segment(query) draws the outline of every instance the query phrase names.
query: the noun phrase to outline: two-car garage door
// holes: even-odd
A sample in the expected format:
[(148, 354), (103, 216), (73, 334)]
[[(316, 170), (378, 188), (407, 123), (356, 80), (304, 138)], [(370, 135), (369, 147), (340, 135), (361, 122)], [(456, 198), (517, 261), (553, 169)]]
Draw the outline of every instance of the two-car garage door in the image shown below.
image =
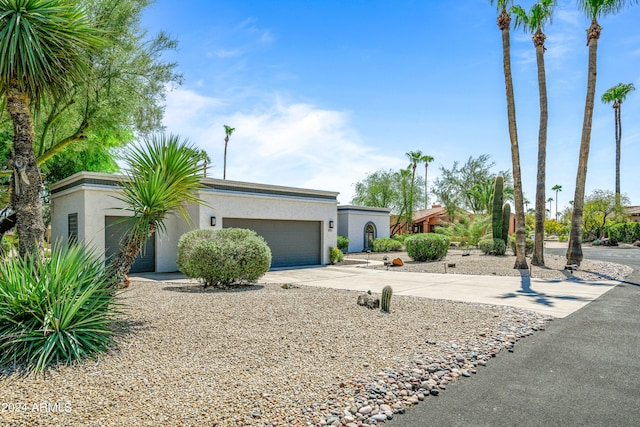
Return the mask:
[(272, 267), (316, 265), (321, 263), (321, 222), (317, 221), (267, 220), (262, 219), (223, 218), (223, 228), (244, 228), (253, 230), (265, 239), (272, 252)]

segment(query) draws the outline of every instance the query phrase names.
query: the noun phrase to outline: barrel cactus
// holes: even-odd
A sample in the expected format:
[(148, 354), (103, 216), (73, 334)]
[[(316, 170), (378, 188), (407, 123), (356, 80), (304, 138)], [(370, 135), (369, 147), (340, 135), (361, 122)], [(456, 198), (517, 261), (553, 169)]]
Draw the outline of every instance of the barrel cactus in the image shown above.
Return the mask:
[(381, 302), (381, 310), (386, 313), (390, 313), (390, 305), (391, 299), (393, 292), (391, 287), (389, 286), (385, 286), (382, 291)]

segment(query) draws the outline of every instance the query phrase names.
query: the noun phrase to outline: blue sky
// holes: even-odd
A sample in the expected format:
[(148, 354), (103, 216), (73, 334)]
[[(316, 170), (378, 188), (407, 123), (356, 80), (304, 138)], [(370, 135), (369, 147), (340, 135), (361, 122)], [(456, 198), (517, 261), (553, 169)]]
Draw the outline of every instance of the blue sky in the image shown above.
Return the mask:
[[(339, 191), (339, 203), (348, 204), (353, 196), (353, 184), (378, 169), (398, 169), (407, 166), (406, 151), (419, 150), (436, 158), (429, 168), (429, 183), (438, 176), (440, 165), (450, 168), (455, 160), (463, 162), (469, 157), (490, 154), (498, 170), (511, 169), (511, 154), (507, 126), (501, 39), (495, 8), (483, 0), (436, 1), (406, 0), (183, 0), (177, 8), (175, 0), (158, 0), (144, 13), (143, 24), (152, 34), (162, 29), (179, 40), (179, 50), (166, 58), (177, 61), (185, 83), (168, 91), (164, 123), (168, 131), (185, 136), (210, 154), (213, 165), (209, 176), (222, 178), (225, 123), (237, 129), (230, 140), (227, 158), (227, 179)], [(614, 109), (598, 100), (606, 89), (622, 81), (637, 86), (622, 106), (622, 192), (630, 197), (633, 204), (640, 204), (637, 166), (640, 159), (640, 31), (640, 5), (635, 5), (599, 21), (603, 28), (598, 47), (598, 80), (586, 194), (595, 189), (615, 189)], [(587, 51), (585, 30), (590, 23), (573, 2), (559, 0), (552, 24), (546, 28), (546, 62), (550, 112), (547, 159), (547, 197), (556, 197), (549, 189), (558, 183), (564, 188), (558, 196), (560, 208), (573, 199), (586, 88)], [(524, 195), (533, 202), (535, 198), (539, 109), (535, 53), (529, 34), (512, 30), (512, 60)], [(526, 9), (534, 2), (521, 2)]]

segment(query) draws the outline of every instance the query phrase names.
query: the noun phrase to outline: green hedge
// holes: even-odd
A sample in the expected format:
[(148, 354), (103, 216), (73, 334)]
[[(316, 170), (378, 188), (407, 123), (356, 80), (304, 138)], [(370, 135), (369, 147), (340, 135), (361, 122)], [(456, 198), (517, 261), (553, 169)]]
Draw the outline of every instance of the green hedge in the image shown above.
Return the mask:
[(235, 228), (217, 230), (196, 230), (186, 233), (180, 238), (178, 246), (178, 267), (187, 277), (201, 279), (205, 286), (224, 286), (236, 283), (241, 284), (254, 282), (269, 270), (271, 262), (271, 252), (264, 239), (251, 230)]
[(405, 240), (405, 247), (409, 256), (414, 260), (422, 262), (439, 260), (445, 257), (447, 254), (450, 243), (450, 239), (446, 236), (433, 233), (425, 233), (421, 234), (415, 234)]
[(402, 249), (403, 244), (395, 239), (389, 238), (378, 238), (373, 240), (373, 252), (381, 252), (398, 251)]
[(640, 222), (626, 222), (624, 223), (619, 223), (613, 224), (607, 227), (607, 231), (609, 238), (613, 238), (619, 241), (627, 243), (632, 243), (640, 239)]

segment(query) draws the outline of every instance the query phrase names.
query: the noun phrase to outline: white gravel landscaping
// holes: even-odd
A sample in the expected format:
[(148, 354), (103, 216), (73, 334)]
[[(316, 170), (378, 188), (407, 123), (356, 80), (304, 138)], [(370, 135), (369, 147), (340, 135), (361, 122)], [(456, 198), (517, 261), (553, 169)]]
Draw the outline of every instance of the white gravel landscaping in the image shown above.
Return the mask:
[(458, 378), (475, 375), (497, 353), (511, 349), (519, 339), (540, 330), (549, 319), (539, 314), (508, 307), (394, 296), (391, 315), (356, 305), (357, 292), (308, 287), (283, 288), (277, 284), (257, 285), (228, 290), (204, 289), (198, 284), (169, 284), (137, 281), (121, 294), (124, 312), (115, 349), (95, 360), (49, 370), (45, 376), (22, 375), (6, 370), (0, 374), (0, 426), (287, 426), (328, 425), (365, 426), (382, 422), (424, 399), (431, 399)]

